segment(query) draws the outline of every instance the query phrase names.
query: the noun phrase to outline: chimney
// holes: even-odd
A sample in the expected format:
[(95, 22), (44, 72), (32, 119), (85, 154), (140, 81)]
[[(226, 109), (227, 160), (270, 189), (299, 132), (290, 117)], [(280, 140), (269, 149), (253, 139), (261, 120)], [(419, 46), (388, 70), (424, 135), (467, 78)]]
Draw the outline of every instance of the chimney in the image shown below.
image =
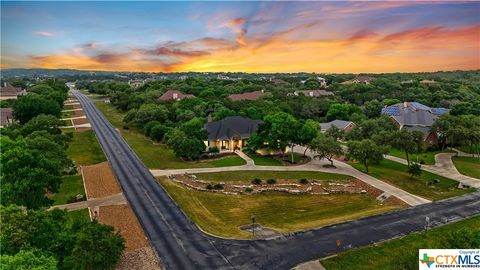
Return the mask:
[(265, 89), (263, 89), (262, 88), (261, 93), (264, 93)]
[(207, 118), (207, 122), (209, 123), (213, 121), (211, 114), (209, 114)]
[(408, 103), (405, 101), (403, 105), (404, 108), (407, 108), (408, 107)]

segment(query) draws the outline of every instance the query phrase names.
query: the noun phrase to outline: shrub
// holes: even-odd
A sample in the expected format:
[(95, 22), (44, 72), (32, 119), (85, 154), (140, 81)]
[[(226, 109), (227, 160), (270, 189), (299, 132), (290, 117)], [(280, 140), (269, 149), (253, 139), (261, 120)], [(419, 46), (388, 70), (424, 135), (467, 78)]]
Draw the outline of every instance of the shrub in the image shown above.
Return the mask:
[(253, 189), (248, 187), (246, 189), (245, 187), (245, 192), (249, 193), (253, 192)]
[(147, 137), (150, 137), (150, 133), (152, 128), (157, 125), (162, 123), (158, 122), (160, 121), (154, 121), (156, 120), (152, 121), (151, 121), (146, 124), (143, 129), (144, 133)]
[(123, 125), (123, 129), (128, 130), (130, 128), (126, 125)]
[(276, 184), (277, 180), (276, 182), (276, 179), (270, 178), (272, 179), (268, 179), (267, 182), (269, 184)]
[(219, 148), (215, 146), (211, 147), (209, 147), (208, 152), (211, 153), (219, 153)]
[(224, 188), (225, 187), (221, 184), (215, 184), (213, 187), (213, 189), (218, 190), (223, 190)]
[(250, 182), (255, 185), (260, 185), (262, 182), (262, 180), (258, 178), (255, 178)]
[(300, 181), (301, 184), (307, 184), (310, 182), (305, 178), (301, 178)]
[(213, 186), (210, 184), (209, 183), (206, 187), (206, 189), (211, 190), (213, 189)]

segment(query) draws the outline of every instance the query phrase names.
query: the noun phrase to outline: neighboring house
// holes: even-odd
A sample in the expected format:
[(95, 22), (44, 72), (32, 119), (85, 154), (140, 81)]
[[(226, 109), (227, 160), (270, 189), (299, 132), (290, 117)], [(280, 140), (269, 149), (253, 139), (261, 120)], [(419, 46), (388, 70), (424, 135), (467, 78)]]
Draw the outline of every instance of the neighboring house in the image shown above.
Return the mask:
[(335, 126), (341, 130), (343, 130), (346, 135), (349, 132), (356, 126), (355, 123), (351, 122), (352, 121), (337, 120), (333, 120), (333, 121), (326, 123), (320, 123), (321, 132), (325, 132), (333, 126)]
[(412, 80), (404, 80), (406, 81), (401, 81), (401, 84), (412, 84), (415, 82)]
[[(325, 78), (320, 77), (316, 77), (316, 79), (319, 83), (321, 88), (326, 88), (327, 86), (327, 82)], [(305, 84), (307, 80), (302, 80), (301, 83), (304, 84)]]
[(129, 86), (134, 87), (132, 88), (136, 88), (141, 86), (145, 83), (144, 82), (143, 80), (129, 80), (128, 82)]
[(270, 82), (272, 82), (274, 84), (288, 84), (290, 83), (282, 79), (272, 78), (271, 77)]
[(0, 128), (2, 128), (9, 124), (13, 122), (14, 118), (13, 117), (13, 112), (12, 108), (0, 108)]
[(23, 96), (27, 94), (26, 90), (25, 90), (21, 88), (15, 87), (8, 83), (9, 82), (4, 82), (3, 86), (1, 87), (0, 88), (0, 100), (17, 99), (19, 95), (20, 96)]
[(351, 84), (358, 83), (365, 84), (369, 84), (373, 81), (377, 79), (376, 78), (368, 76), (358, 76), (354, 78), (353, 79), (342, 82), (341, 84)]
[(399, 129), (416, 130), (420, 131), (425, 134), (424, 143), (427, 146), (434, 144), (438, 141), (437, 135), (430, 132), (430, 128), (440, 115), (447, 114), (449, 110), (445, 108), (432, 108), (417, 102), (404, 102), (385, 107), (382, 109), (382, 113), (389, 115)]
[(287, 96), (299, 96), (300, 93), (307, 97), (318, 97), (329, 96), (333, 96), (334, 94), (334, 93), (329, 91), (323, 90), (305, 90), (303, 91), (296, 91), (292, 93), (288, 93)]
[(264, 90), (260, 90), (262, 91), (246, 92), (248, 93), (238, 94), (232, 94), (228, 96), (229, 99), (233, 101), (248, 100), (255, 100), (257, 99), (264, 94)]
[(196, 96), (189, 94), (185, 94), (180, 91), (176, 90), (168, 90), (158, 99), (161, 101), (168, 101), (172, 100), (179, 101), (185, 98), (193, 98)]
[(433, 80), (429, 80), (425, 79), (421, 81), (420, 82), (420, 83), (425, 84), (434, 84), (437, 82)]
[(207, 147), (217, 147), (221, 150), (233, 151), (236, 149), (240, 149), (246, 146), (246, 141), (258, 128), (258, 126), (263, 122), (260, 120), (253, 120), (249, 118), (238, 116), (231, 116), (218, 121), (209, 122), (204, 125), (204, 129), (208, 132), (208, 141), (204, 141)]

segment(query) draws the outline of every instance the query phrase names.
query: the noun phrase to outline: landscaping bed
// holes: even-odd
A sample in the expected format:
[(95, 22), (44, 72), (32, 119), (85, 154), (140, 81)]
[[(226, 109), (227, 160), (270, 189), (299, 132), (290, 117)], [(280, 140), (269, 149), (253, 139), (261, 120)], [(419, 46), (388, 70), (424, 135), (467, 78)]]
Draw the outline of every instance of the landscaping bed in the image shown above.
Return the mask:
[(144, 247), (130, 251), (124, 252), (120, 261), (117, 265), (115, 269), (118, 270), (129, 270), (133, 269), (138, 270), (158, 270), (162, 269), (152, 248), (150, 246)]
[(78, 125), (90, 123), (89, 122), (87, 118), (80, 118), (78, 119), (73, 119), (71, 120), (73, 124), (74, 125)]
[(298, 153), (294, 153), (294, 163), (291, 162), (291, 154), (285, 154), (282, 158), (282, 156), (278, 154), (274, 155), (262, 155), (258, 154), (254, 153), (256, 154), (248, 154), (248, 156), (254, 160), (255, 165), (262, 166), (292, 166), (301, 165), (307, 163), (311, 161), (311, 158)]
[(124, 237), (125, 241), (126, 247), (125, 251), (130, 251), (149, 246), (148, 241), (134, 213), (128, 205), (110, 205), (108, 206), (103, 206), (99, 207), (98, 216), (97, 218), (100, 223), (106, 224), (112, 226)]
[[(369, 174), (378, 179), (398, 187), (410, 193), (432, 200), (438, 200), (461, 195), (474, 191), (473, 189), (462, 189), (458, 188), (459, 182), (429, 172), (423, 171), (420, 176), (411, 177), (411, 176), (407, 171), (407, 166), (390, 160), (383, 160), (377, 165), (373, 164), (369, 166)], [(351, 162), (350, 164), (357, 169), (361, 171), (366, 170), (362, 164)], [(435, 179), (439, 180), (439, 183), (434, 183)]]
[(112, 171), (108, 162), (104, 162), (95, 165), (87, 166), (82, 166), (82, 173), (83, 173), (86, 191), (89, 199), (94, 198), (99, 198), (117, 194), (122, 192), (120, 187)]
[(70, 200), (78, 195), (82, 195), (85, 196), (85, 192), (81, 175), (73, 175), (71, 176), (64, 176), (58, 193), (53, 194), (52, 198), (54, 201), (54, 205), (58, 205), (65, 204), (69, 203), (69, 199)]

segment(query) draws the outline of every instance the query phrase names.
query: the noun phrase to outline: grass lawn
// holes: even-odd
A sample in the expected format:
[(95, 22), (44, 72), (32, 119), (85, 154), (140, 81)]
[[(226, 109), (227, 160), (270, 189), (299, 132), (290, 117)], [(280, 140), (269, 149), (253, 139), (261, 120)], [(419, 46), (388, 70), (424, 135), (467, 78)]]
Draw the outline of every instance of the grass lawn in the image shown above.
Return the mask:
[(190, 168), (213, 167), (233, 166), (246, 164), (240, 157), (229, 157), (219, 160), (210, 160), (190, 162), (191, 161), (184, 161), (176, 157), (173, 151), (164, 145), (154, 143), (137, 130), (133, 129), (123, 129), (123, 124), (122, 120), (124, 114), (115, 109), (112, 105), (102, 102), (95, 102), (96, 105), (102, 112), (110, 122), (111, 124), (120, 130), (123, 137), (148, 168), (157, 169), (179, 169)]
[(70, 111), (68, 112), (62, 112), (62, 118), (71, 118), (73, 116), (74, 112)]
[(73, 109), (73, 105), (64, 105), (63, 108), (63, 110), (72, 110)]
[(322, 172), (308, 171), (230, 171), (228, 172), (204, 173), (199, 173), (195, 174), (199, 179), (207, 181), (219, 182), (230, 181), (246, 181), (250, 182), (253, 178), (259, 178), (265, 180), (272, 178), (277, 179), (294, 180), (298, 180), (304, 178), (311, 180), (315, 179), (320, 180), (349, 180), (353, 178), (347, 175), (327, 173)]
[[(458, 182), (423, 170), (421, 175), (417, 177), (411, 178), (409, 173), (407, 171), (407, 166), (390, 160), (383, 160), (377, 165), (369, 165), (369, 174), (374, 177), (398, 187), (410, 193), (432, 200), (438, 200), (461, 195), (475, 190), (472, 189), (457, 189)], [(361, 171), (365, 170), (364, 166), (359, 163), (351, 163), (352, 166)], [(440, 183), (428, 186), (427, 183), (434, 179), (439, 179)]]
[(248, 156), (254, 160), (255, 165), (264, 166), (283, 166), (283, 163), (279, 160), (275, 159), (273, 156), (269, 155), (249, 154)]
[(63, 177), (62, 182), (60, 186), (59, 192), (53, 195), (52, 198), (54, 201), (54, 205), (66, 204), (68, 199), (79, 194), (85, 195), (84, 187), (83, 185), (82, 176), (80, 175), (75, 175), (71, 176), (67, 176)]
[(269, 193), (240, 196), (228, 195), (191, 190), (169, 180), (164, 179), (159, 181), (191, 219), (204, 230), (213, 234), (226, 237), (251, 238), (250, 234), (240, 230), (239, 226), (250, 224), (251, 215), (255, 213), (257, 222), (264, 226), (277, 230), (284, 233), (328, 225), (394, 210), (401, 206), (391, 205), (380, 205), (375, 199), (365, 195), (349, 195), (345, 194), (325, 195), (294, 195), (282, 193)]
[[(425, 165), (434, 165), (435, 163), (435, 155), (439, 153), (446, 152), (452, 152), (448, 150), (444, 151), (436, 151), (428, 152), (417, 154), (410, 154), (409, 156), (411, 161), (417, 162), (417, 159), (419, 163), (423, 160)], [(399, 149), (391, 148), (388, 154), (395, 157), (402, 158), (406, 160), (406, 156), (404, 151)]]
[(429, 230), (426, 234), (425, 232), (412, 234), (399, 239), (396, 239), (381, 243), (376, 246), (370, 246), (349, 251), (342, 253), (337, 256), (324, 260), (319, 261), (325, 268), (330, 270), (357, 269), (371, 270), (378, 269), (388, 270), (405, 269), (418, 269), (418, 249), (425, 248), (444, 248), (444, 242), (447, 241), (449, 234), (459, 229), (468, 227), (480, 230), (480, 217), (475, 217)]
[(67, 212), (67, 217), (71, 220), (86, 221), (90, 221), (90, 217), (88, 211), (88, 209), (83, 209), (79, 210), (71, 211)]
[(459, 150), (466, 153), (473, 153), (471, 152), (476, 153), (480, 148), (480, 144), (476, 144), (475, 146), (474, 144), (472, 148), (471, 148), (468, 146), (462, 146), (458, 147)]
[(69, 144), (67, 151), (68, 156), (75, 161), (76, 165), (89, 165), (96, 164), (107, 160), (101, 148), (93, 131), (91, 130), (82, 132), (73, 132), (73, 140)]
[(462, 174), (479, 179), (480, 179), (480, 160), (479, 158), (467, 157), (453, 157), (452, 159), (457, 170)]

